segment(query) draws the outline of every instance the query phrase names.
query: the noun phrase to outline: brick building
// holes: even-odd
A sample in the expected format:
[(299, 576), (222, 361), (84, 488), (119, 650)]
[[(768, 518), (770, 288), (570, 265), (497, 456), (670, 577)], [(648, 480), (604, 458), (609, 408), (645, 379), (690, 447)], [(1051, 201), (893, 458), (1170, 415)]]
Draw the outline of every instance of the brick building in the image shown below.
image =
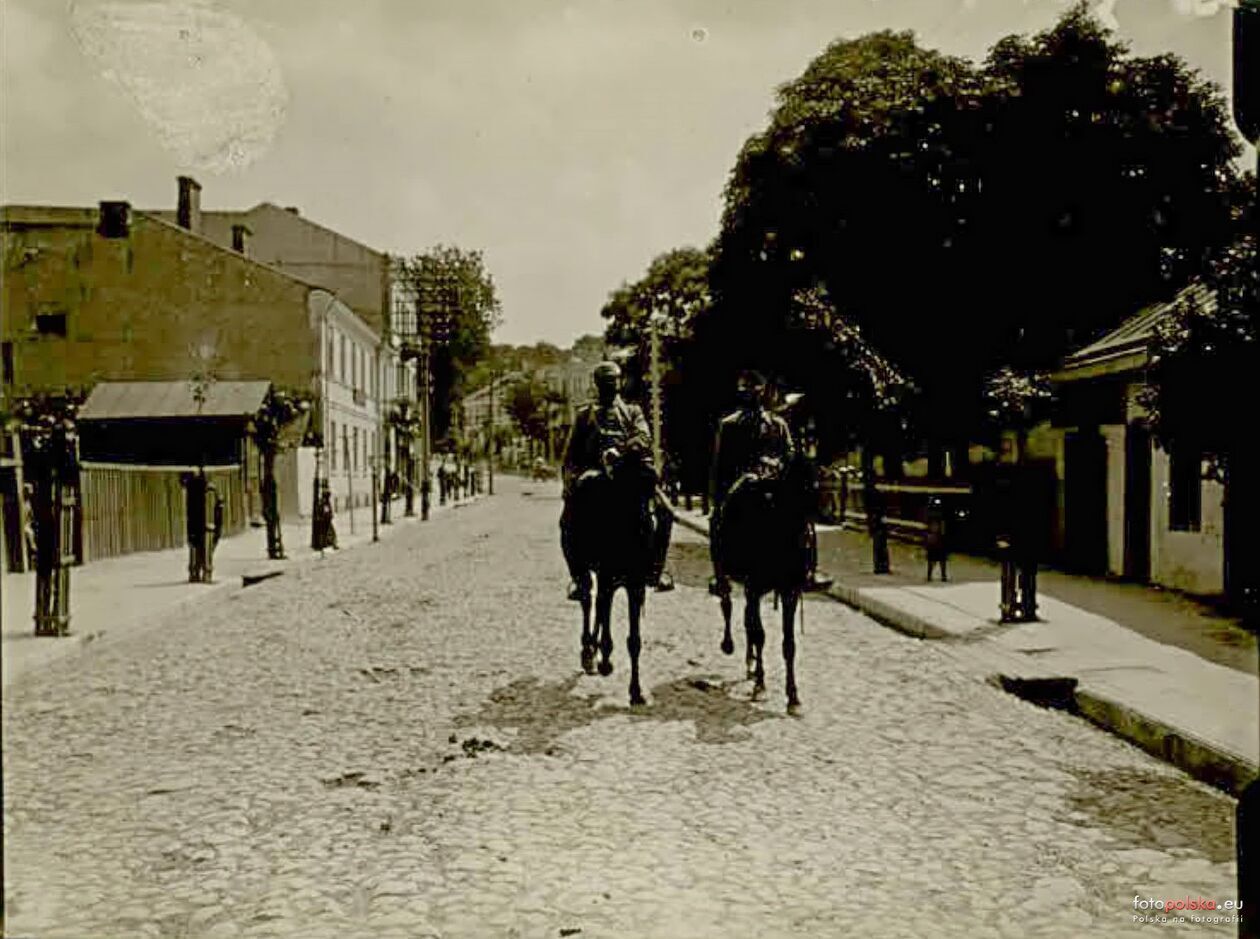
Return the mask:
[[(315, 426), (330, 445), (336, 433), (338, 474), (332, 477), (339, 508), (355, 493), (354, 502), (366, 504), (371, 492), (370, 466), (376, 464), (387, 397), (397, 392), (397, 355), (368, 323), (335, 293), (248, 255), (248, 245), (225, 246), (199, 233), (199, 186), (181, 179), (180, 204), (173, 220), (131, 209), (126, 202), (103, 202), (97, 209), (26, 206), (0, 207), (0, 240), (5, 268), (0, 303), (0, 381), (6, 396), (70, 388), (84, 394), (100, 381), (189, 381), (206, 374), (219, 381), (267, 381), (276, 387), (306, 394), (315, 402)], [(289, 515), (309, 512), (313, 477), (321, 455), (315, 447), (301, 447), (279, 463), (282, 510)], [(244, 464), (241, 470), (256, 484), (256, 470)], [(331, 451), (323, 464), (331, 469)]]
[[(269, 266), (334, 293), (380, 336), (386, 332), (391, 292), (390, 260), (386, 254), (301, 216), (298, 207), (283, 208), (266, 201), (246, 210), (205, 210), (200, 207), (200, 186), (188, 176), (179, 178), (179, 204), (190, 204), (188, 228), (221, 246), (231, 248)], [(178, 222), (179, 209), (174, 212), (163, 210), (146, 213), (171, 222)]]

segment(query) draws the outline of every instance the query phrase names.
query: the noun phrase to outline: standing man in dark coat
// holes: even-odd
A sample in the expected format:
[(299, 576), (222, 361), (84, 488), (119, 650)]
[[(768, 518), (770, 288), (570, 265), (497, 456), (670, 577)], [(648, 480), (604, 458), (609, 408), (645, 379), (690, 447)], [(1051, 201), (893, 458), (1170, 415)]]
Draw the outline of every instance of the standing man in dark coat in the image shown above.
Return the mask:
[[(580, 600), (590, 592), (590, 578), (577, 559), (572, 542), (572, 495), (585, 474), (592, 471), (601, 471), (605, 464), (630, 449), (639, 449), (644, 453), (647, 466), (655, 479), (656, 470), (651, 461), (651, 436), (647, 421), (640, 406), (623, 401), (619, 393), (621, 370), (614, 362), (602, 362), (594, 369), (593, 378), (598, 398), (577, 413), (565, 450), (562, 467), (564, 506), (560, 521), (562, 550), (572, 578), (567, 599)], [(653, 579), (658, 590), (672, 589), (672, 582), (663, 571), (674, 519), (658, 490), (653, 497), (654, 543), (654, 560)]]
[(733, 489), (747, 476), (782, 473), (793, 453), (791, 433), (784, 419), (766, 409), (766, 380), (755, 371), (745, 371), (739, 375), (736, 394), (738, 409), (720, 421), (715, 441), (710, 475), (709, 494), (712, 507), (710, 547), (715, 576), (710, 585), (710, 592), (718, 596), (729, 596), (730, 585), (721, 565), (723, 509)]

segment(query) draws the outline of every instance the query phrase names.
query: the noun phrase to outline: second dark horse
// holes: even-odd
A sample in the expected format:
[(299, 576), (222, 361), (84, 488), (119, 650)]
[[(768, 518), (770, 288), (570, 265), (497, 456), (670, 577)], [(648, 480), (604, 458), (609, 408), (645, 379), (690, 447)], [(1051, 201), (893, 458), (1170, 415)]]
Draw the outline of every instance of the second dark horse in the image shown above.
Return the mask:
[[(788, 711), (793, 713), (801, 706), (795, 679), (795, 618), (809, 567), (806, 490), (799, 461), (791, 461), (782, 472), (770, 474), (746, 474), (729, 493), (721, 513), (722, 568), (730, 578), (744, 585), (744, 617), (747, 675), (754, 679), (753, 698), (760, 698), (766, 690), (763, 657), (765, 634), (760, 615), (760, 602), (767, 593), (776, 594), (781, 608)], [(731, 631), (732, 601), (728, 593), (720, 598), (724, 624), (722, 651), (729, 655), (735, 650)]]
[[(627, 645), (631, 663), (630, 704), (645, 705), (639, 680), (640, 626), (647, 586), (653, 577), (655, 532), (650, 507), (656, 477), (642, 449), (631, 448), (602, 470), (589, 470), (578, 479), (573, 494), (573, 550), (583, 565), (595, 578), (595, 594), (593, 601), (589, 589), (582, 595), (582, 666), (588, 674), (594, 673), (597, 647), (600, 654), (599, 673), (606, 676), (613, 672), (611, 657), (613, 647), (610, 622), (614, 593), (624, 587), (628, 599), (629, 630)], [(592, 601), (595, 615), (592, 624)]]

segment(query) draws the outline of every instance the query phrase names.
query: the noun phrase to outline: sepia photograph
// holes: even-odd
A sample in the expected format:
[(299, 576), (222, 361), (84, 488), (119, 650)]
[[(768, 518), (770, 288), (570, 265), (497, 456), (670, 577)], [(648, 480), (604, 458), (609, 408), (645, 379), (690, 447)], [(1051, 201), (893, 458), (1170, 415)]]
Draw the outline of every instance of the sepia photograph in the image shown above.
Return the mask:
[(1260, 936), (1260, 0), (1, 0), (0, 5), (0, 885), (0, 939), (1057, 939)]

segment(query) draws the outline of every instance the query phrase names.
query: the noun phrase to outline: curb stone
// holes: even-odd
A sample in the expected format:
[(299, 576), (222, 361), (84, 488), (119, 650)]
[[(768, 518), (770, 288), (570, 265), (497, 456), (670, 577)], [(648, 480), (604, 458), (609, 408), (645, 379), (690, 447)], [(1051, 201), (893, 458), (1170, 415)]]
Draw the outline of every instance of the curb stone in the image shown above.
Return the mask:
[[(984, 659), (989, 682), (1009, 693), (1041, 705), (1052, 704), (1082, 718), (1204, 782), (1237, 797), (1252, 780), (1260, 776), (1260, 769), (1246, 758), (1135, 709), (1103, 693), (1081, 687), (1076, 677), (1041, 673), (1033, 662), (1028, 664), (987, 638), (969, 644), (965, 655), (943, 643), (948, 654), (967, 662)], [(951, 635), (922, 618), (880, 600), (862, 594), (858, 588), (837, 581), (824, 594), (870, 617), (881, 625), (920, 640), (947, 639)], [(676, 523), (708, 538), (708, 525), (699, 523), (671, 507)], [(1069, 691), (1064, 685), (1049, 703), (1042, 692), (1055, 683), (1072, 683)]]

